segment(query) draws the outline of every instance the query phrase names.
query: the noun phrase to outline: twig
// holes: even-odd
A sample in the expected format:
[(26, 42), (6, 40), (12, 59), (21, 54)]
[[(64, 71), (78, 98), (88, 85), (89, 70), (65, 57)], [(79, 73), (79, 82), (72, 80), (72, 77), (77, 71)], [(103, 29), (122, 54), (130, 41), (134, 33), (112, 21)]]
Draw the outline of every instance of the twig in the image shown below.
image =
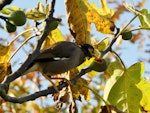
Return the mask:
[(120, 57), (115, 51), (111, 50), (112, 53), (115, 54), (123, 66), (124, 69), (126, 69), (126, 67), (124, 63)]
[(9, 18), (1, 15), (0, 14), (0, 18), (4, 20), (5, 21)]

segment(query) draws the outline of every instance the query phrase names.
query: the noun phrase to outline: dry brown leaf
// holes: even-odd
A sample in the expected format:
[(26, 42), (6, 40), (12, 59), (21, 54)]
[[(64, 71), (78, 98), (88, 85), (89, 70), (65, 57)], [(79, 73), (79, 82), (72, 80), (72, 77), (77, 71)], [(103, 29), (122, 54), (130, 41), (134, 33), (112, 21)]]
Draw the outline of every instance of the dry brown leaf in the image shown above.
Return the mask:
[(66, 0), (66, 2), (67, 14), (69, 27), (76, 41), (76, 43), (81, 44), (86, 43), (90, 43), (90, 25), (88, 21), (87, 20), (86, 13), (88, 12), (88, 8), (85, 4), (85, 2), (88, 2), (85, 0)]

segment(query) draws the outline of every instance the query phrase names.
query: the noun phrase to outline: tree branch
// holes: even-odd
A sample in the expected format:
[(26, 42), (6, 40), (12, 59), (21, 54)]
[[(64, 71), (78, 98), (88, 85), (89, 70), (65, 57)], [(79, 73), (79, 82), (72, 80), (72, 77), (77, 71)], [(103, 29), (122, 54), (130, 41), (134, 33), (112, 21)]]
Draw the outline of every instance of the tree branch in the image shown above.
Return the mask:
[[(29, 101), (34, 100), (42, 96), (48, 96), (46, 95), (57, 93), (57, 92), (52, 85), (51, 87), (47, 88), (47, 89), (36, 92), (27, 96), (22, 97), (18, 98), (16, 97), (12, 97), (8, 95), (7, 94), (4, 90), (0, 90), (0, 96), (6, 101), (7, 101), (15, 103), (20, 103), (21, 105), (21, 103)], [(88, 72), (89, 72), (92, 70), (88, 68), (84, 69), (82, 69), (79, 74), (69, 81), (73, 84), (75, 84), (80, 77)], [(63, 82), (62, 83), (57, 86), (57, 87), (59, 91), (63, 88), (69, 85), (67, 84), (69, 83)], [(4, 89), (8, 86), (1, 85), (0, 87)]]
[(0, 3), (0, 9), (1, 11), (3, 7), (11, 3), (13, 0), (1, 0)]

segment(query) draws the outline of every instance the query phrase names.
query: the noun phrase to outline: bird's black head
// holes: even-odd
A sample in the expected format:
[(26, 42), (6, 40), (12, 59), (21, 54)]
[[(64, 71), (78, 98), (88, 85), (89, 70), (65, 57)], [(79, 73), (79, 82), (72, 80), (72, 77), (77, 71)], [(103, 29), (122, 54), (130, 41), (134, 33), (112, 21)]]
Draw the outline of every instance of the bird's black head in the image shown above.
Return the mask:
[(84, 52), (85, 56), (91, 58), (94, 54), (94, 49), (91, 45), (87, 44), (82, 44), (81, 47), (82, 51)]

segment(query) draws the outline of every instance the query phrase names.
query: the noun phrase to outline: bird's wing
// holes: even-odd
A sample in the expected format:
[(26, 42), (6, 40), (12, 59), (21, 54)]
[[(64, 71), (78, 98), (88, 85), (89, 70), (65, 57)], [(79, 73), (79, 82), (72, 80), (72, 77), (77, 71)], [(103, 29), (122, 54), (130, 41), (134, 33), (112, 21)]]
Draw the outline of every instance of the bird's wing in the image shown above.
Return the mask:
[(53, 61), (54, 59), (53, 58), (57, 56), (53, 54), (52, 54), (51, 50), (52, 51), (49, 47), (49, 49), (42, 50), (38, 56), (34, 61), (35, 62), (42, 62)]
[(55, 44), (49, 48), (41, 51), (39, 55), (34, 61), (37, 62), (42, 62), (55, 61), (61, 59), (61, 60), (68, 59), (71, 57), (72, 57), (72, 56), (74, 52), (74, 50), (78, 48), (74, 43), (68, 42), (59, 42)]

